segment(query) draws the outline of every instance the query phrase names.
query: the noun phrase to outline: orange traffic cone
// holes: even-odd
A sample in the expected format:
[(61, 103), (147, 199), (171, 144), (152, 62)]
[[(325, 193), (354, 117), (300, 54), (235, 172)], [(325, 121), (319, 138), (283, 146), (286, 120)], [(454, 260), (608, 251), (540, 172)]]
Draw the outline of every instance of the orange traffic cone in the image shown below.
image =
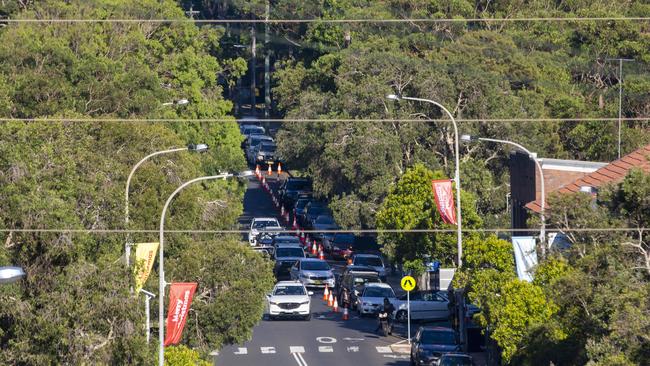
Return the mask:
[(326, 283), (323, 295), (323, 300), (326, 301), (328, 300), (329, 291), (328, 286)]
[(330, 292), (328, 298), (328, 307), (332, 307), (334, 302), (334, 298), (332, 292)]
[(278, 167), (277, 169), (278, 175), (281, 175), (282, 173), (282, 168), (281, 163), (278, 163)]
[(336, 297), (334, 297), (333, 304), (333, 312), (338, 312), (338, 302)]
[(319, 252), (318, 258), (321, 260), (322, 260), (326, 259), (324, 258), (324, 254), (322, 248), (321, 249)]
[(270, 164), (268, 165), (268, 169), (267, 171), (269, 176), (272, 175), (272, 169)]
[(347, 320), (349, 319), (348, 308), (349, 307), (345, 306), (343, 308), (343, 315), (342, 320)]
[(292, 227), (297, 230), (298, 229), (297, 224), (296, 218), (295, 216), (295, 212), (294, 214)]
[(259, 178), (260, 176), (260, 168), (259, 163), (257, 166), (256, 164), (255, 175)]
[(316, 240), (314, 240), (313, 243), (312, 249), (311, 251), (312, 255), (316, 255), (317, 253), (317, 247)]

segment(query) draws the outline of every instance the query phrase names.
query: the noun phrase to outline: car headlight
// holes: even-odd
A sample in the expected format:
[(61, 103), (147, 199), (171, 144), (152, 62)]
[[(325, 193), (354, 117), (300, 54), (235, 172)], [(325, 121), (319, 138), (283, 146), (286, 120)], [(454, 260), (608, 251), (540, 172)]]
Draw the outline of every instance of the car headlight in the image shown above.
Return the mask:
[(372, 303), (363, 302), (362, 305), (365, 306), (370, 306), (371, 304)]
[(273, 305), (279, 305), (279, 303), (271, 301), (270, 300), (270, 304)]

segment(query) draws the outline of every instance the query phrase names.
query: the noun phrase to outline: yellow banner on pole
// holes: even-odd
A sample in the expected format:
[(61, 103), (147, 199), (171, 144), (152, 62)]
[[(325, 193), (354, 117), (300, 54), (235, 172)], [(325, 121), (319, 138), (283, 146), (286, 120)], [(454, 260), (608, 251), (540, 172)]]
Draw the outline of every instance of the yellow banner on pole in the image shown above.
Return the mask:
[(159, 244), (158, 242), (154, 242), (150, 243), (137, 243), (135, 255), (136, 255), (136, 267), (137, 271), (136, 276), (136, 292), (140, 291), (147, 279), (152, 269), (156, 254)]

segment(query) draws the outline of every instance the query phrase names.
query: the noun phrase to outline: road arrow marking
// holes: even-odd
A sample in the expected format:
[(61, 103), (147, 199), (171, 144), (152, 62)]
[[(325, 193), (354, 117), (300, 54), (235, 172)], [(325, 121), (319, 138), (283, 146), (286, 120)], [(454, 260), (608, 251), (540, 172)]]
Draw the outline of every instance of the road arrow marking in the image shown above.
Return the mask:
[(234, 352), (235, 355), (243, 355), (247, 354), (247, 348), (245, 347), (239, 347), (237, 351)]
[(349, 346), (351, 347), (347, 347), (347, 352), (359, 352), (359, 347), (357, 346)]
[(275, 347), (260, 347), (261, 353), (264, 354), (275, 354), (276, 352)]

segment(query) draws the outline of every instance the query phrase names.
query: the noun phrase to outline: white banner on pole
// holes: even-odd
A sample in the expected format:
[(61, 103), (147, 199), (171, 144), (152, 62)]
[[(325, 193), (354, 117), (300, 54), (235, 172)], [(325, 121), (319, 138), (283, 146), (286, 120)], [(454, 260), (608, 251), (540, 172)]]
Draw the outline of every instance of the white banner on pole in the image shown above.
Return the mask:
[(531, 236), (522, 236), (518, 237), (512, 237), (517, 273), (519, 279), (531, 282), (533, 279), (533, 272), (534, 268), (537, 264), (536, 244), (535, 237)]

